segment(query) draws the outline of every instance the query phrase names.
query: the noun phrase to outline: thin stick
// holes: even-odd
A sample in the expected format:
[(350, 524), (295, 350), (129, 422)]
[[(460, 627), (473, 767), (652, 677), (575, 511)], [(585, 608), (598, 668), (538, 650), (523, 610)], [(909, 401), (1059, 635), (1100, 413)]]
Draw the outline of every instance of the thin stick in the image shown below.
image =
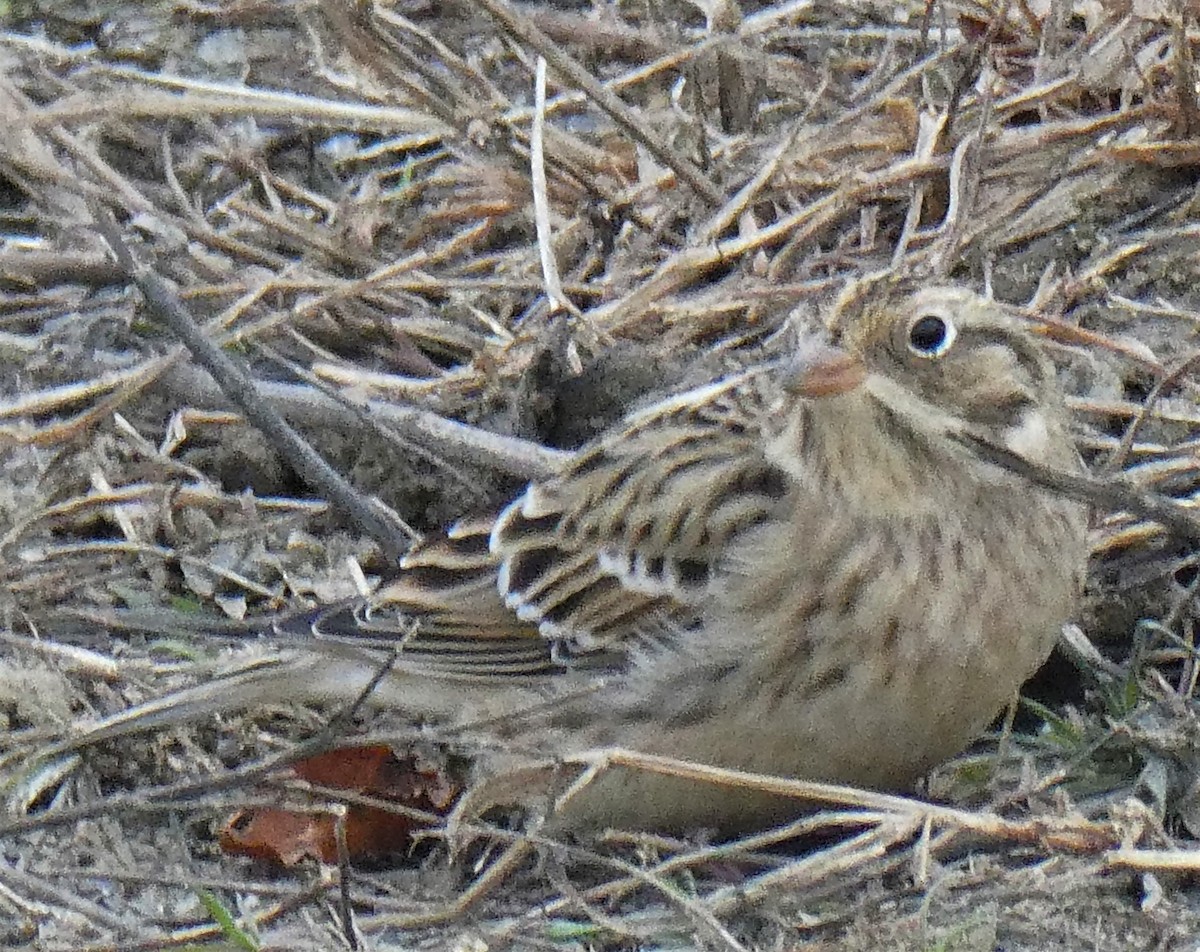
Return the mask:
[(1001, 446), (969, 434), (959, 434), (953, 438), (971, 449), (979, 457), (1056, 493), (1093, 504), (1105, 510), (1127, 510), (1159, 523), (1166, 531), (1192, 542), (1200, 542), (1200, 520), (1179, 503), (1165, 496), (1142, 492), (1116, 481), (1100, 480), (1090, 476), (1065, 473), (1031, 461)]
[(111, 215), (106, 209), (95, 207), (94, 212), (98, 231), (111, 248), (119, 264), (141, 291), (149, 308), (176, 334), (194, 356), (213, 377), (226, 395), (271, 442), (307, 484), (324, 495), (362, 531), (371, 537), (389, 557), (398, 561), (409, 546), (404, 533), (378, 508), (366, 500), (290, 426), (271, 405), (262, 400), (255, 385), (245, 372), (205, 335), (164, 280), (148, 267), (138, 264), (125, 244)]

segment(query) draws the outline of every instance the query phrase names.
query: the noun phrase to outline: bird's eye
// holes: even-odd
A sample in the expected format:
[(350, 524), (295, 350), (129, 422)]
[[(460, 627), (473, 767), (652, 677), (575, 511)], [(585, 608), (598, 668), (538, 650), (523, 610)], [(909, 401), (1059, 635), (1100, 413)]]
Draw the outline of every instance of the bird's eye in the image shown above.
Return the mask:
[(954, 342), (957, 332), (953, 323), (944, 317), (933, 314), (925, 314), (913, 319), (908, 328), (908, 348), (918, 356), (928, 358), (940, 357), (947, 352)]

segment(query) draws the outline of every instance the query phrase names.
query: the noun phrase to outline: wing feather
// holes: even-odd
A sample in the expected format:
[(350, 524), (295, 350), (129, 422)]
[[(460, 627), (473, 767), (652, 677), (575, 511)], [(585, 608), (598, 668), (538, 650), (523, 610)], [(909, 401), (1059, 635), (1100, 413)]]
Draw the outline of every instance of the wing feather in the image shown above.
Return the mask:
[(569, 637), (580, 648), (616, 642), (644, 628), (646, 621), (687, 620), (705, 591), (718, 558), (733, 535), (768, 517), (787, 490), (787, 477), (764, 457), (760, 435), (775, 410), (767, 370), (758, 369), (673, 398), (630, 417), (625, 427), (584, 450), (555, 479), (532, 485), (500, 514), (491, 533), (490, 549), (501, 565), (497, 581), (506, 603), (526, 620), (538, 622), (544, 636)]

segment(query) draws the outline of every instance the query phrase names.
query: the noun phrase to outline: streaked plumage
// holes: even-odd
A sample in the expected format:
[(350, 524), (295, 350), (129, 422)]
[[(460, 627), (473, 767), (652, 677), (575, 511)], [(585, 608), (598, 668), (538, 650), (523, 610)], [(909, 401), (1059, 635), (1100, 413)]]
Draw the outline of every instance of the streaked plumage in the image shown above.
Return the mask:
[[(312, 649), (288, 650), (277, 662), (161, 700), (99, 730), (93, 738), (262, 700), (352, 698), (377, 670), (380, 647), (400, 650), (394, 671), (377, 696), (416, 715), (452, 723), (500, 718), (485, 733), (549, 755), (611, 745), (761, 772), (890, 788), (902, 787), (974, 738), (1043, 660), (1074, 606), (1086, 562), (1085, 507), (1032, 486), (974, 457), (957, 436), (983, 438), (1062, 471), (1080, 468), (1052, 367), (1031, 337), (997, 307), (965, 291), (942, 287), (907, 293), (874, 290), (846, 295), (832, 322), (844, 351), (809, 343), (795, 361), (760, 367), (653, 405), (581, 450), (558, 476), (530, 486), (494, 519), (465, 520), (405, 558), (401, 574), (365, 605), (317, 620)], [(785, 816), (790, 805), (641, 774), (607, 773), (572, 802), (570, 822), (664, 829), (751, 827)]]

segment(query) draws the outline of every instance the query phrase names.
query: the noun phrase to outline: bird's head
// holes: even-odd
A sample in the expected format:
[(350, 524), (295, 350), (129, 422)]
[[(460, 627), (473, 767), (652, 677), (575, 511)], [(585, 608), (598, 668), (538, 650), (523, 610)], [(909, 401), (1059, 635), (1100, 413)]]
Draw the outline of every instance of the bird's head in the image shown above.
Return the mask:
[(970, 435), (1002, 446), (1028, 459), (1073, 468), (1076, 459), (1055, 369), (1027, 328), (997, 305), (963, 288), (931, 287), (913, 290), (896, 285), (877, 283), (868, 289), (853, 287), (842, 296), (828, 323), (835, 346), (813, 348), (797, 362), (790, 389), (818, 404), (841, 396), (878, 405), (881, 413), (918, 432), (934, 436)]

